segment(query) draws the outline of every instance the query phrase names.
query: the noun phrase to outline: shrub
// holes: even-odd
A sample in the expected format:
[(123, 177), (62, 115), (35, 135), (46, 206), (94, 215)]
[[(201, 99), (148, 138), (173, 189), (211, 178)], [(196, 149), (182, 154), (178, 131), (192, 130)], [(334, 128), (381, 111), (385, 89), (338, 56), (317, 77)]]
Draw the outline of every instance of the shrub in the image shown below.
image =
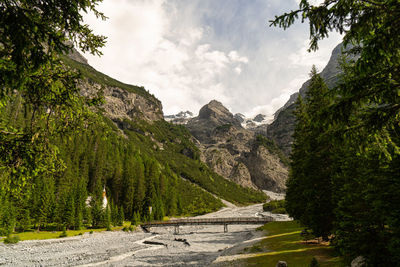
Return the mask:
[(126, 227), (123, 227), (122, 231), (126, 232), (130, 232), (134, 231), (134, 226), (132, 225), (128, 226), (130, 227), (124, 226)]
[(67, 235), (66, 228), (64, 225), (62, 233), (58, 236), (61, 238), (67, 237)]
[(319, 267), (320, 265), (316, 259), (317, 258), (313, 257), (309, 265), (309, 267)]
[(268, 211), (274, 213), (278, 213), (285, 214), (287, 213), (285, 209), (285, 200), (275, 200), (268, 202), (263, 205), (263, 209), (264, 211)]
[(4, 239), (4, 243), (7, 244), (14, 244), (19, 242), (20, 240), (19, 236), (17, 235), (8, 235), (10, 236), (6, 236), (8, 237)]
[(0, 236), (7, 236), (8, 232), (6, 229), (2, 228), (0, 228)]
[(278, 208), (271, 211), (271, 213), (276, 214), (287, 214), (287, 213), (286, 209), (282, 207), (283, 208)]

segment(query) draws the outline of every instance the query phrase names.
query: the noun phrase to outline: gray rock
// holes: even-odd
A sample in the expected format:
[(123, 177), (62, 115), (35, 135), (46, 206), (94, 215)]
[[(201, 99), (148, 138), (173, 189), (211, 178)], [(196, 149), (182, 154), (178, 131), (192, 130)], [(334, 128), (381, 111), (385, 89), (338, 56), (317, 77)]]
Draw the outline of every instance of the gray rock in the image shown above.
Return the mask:
[(287, 262), (283, 261), (278, 261), (278, 264), (277, 262), (276, 267), (287, 267), (287, 265), (288, 267)]
[(105, 102), (102, 107), (105, 115), (114, 121), (122, 122), (124, 119), (128, 119), (132, 120), (141, 119), (151, 122), (152, 121), (163, 120), (163, 115), (161, 102), (151, 96), (146, 97), (117, 87), (107, 86), (101, 85), (85, 79), (80, 82), (81, 94), (85, 96), (96, 96), (99, 90), (103, 90)]
[(278, 156), (270, 152), (267, 148), (263, 147), (256, 142), (256, 132), (242, 127), (239, 121), (219, 102), (214, 100), (200, 109), (199, 116), (189, 120), (186, 126), (196, 139), (199, 141), (198, 146), (202, 153), (201, 160), (217, 173), (222, 176), (235, 182), (240, 185), (256, 189), (264, 189), (277, 192), (281, 192), (285, 190), (285, 183), (288, 173), (287, 167), (281, 162)]
[(253, 120), (257, 122), (262, 122), (265, 118), (266, 116), (262, 114), (259, 114), (255, 116)]
[(365, 262), (365, 258), (362, 256), (358, 256), (357, 258), (353, 259), (353, 261), (351, 263), (351, 267), (361, 267), (366, 266)]

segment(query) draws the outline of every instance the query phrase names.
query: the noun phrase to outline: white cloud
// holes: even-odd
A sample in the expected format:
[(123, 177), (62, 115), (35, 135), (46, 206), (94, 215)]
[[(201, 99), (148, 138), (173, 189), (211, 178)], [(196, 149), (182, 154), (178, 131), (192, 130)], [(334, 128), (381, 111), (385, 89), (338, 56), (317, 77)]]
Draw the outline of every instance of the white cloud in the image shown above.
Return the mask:
[(285, 32), (280, 29), (266, 27), (265, 22), (274, 16), (281, 5), (287, 8), (288, 2), (274, 1), (264, 3), (232, 1), (225, 3), (224, 8), (213, 6), (223, 4), (219, 1), (207, 0), (178, 1), (173, 0), (104, 0), (99, 7), (110, 19), (104, 22), (97, 20), (92, 16), (85, 16), (85, 20), (98, 33), (108, 36), (108, 41), (101, 58), (88, 55), (89, 63), (99, 70), (126, 83), (142, 85), (162, 101), (166, 115), (184, 110), (190, 110), (195, 113), (205, 104), (215, 98), (234, 111), (246, 114), (261, 113), (271, 115), (284, 104), (291, 94), (298, 90), (307, 77), (312, 64), (316, 64), (320, 70), (327, 63), (332, 48), (338, 43), (340, 38), (321, 43), (321, 48), (318, 53), (310, 54), (306, 52), (307, 26), (297, 26)]

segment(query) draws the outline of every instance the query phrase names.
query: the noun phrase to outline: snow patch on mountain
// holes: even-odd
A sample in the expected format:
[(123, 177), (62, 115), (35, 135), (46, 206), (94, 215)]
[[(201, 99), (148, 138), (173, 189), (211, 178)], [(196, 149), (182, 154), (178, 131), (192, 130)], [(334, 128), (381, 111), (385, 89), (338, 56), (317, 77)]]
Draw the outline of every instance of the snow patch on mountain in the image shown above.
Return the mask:
[(164, 118), (166, 121), (177, 124), (186, 124), (188, 120), (194, 117), (194, 115), (192, 112), (188, 111), (182, 111), (174, 115), (165, 115)]

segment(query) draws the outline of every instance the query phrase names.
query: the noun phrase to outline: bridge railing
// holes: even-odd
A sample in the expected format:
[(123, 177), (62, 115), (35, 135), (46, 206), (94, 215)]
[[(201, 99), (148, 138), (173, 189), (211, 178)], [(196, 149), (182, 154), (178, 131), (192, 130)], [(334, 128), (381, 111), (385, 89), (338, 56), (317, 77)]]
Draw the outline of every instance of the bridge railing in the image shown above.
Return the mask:
[(242, 224), (240, 223), (247, 224), (254, 223), (254, 224), (271, 222), (274, 219), (271, 217), (258, 218), (256, 217), (248, 217), (244, 218), (236, 217), (229, 217), (225, 218), (211, 218), (189, 219), (174, 219), (167, 221), (155, 221), (147, 223), (142, 224), (142, 226), (148, 227), (153, 226), (183, 225), (188, 224)]

